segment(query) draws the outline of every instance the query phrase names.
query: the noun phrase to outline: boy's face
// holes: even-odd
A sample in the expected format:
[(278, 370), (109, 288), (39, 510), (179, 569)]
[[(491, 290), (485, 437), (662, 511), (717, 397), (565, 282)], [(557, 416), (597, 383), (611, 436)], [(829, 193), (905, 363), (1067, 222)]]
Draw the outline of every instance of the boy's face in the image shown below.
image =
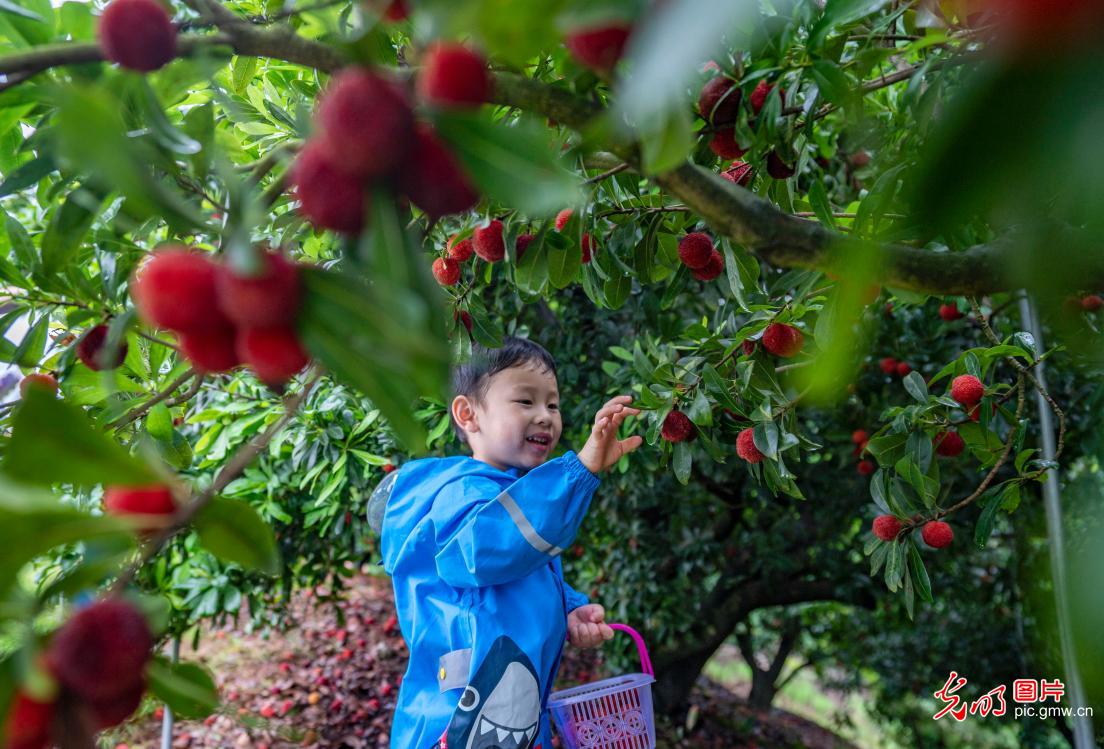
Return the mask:
[(537, 363), (531, 362), (501, 371), (490, 379), (482, 404), (460, 395), (453, 402), (453, 416), (465, 431), (475, 458), (504, 470), (510, 467), (531, 469), (545, 462), (556, 446), (562, 430), (558, 388), (555, 376)]

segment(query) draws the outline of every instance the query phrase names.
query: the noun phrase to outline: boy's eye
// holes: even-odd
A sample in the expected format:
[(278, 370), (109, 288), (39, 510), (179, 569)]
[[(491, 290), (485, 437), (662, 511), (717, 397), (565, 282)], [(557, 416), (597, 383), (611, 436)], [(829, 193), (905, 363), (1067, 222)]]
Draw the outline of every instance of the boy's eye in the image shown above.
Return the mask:
[(549, 408), (552, 410), (558, 410), (558, 404), (549, 404)]
[(529, 405), (533, 402), (530, 400), (519, 400), (515, 402), (521, 403), (527, 405)]

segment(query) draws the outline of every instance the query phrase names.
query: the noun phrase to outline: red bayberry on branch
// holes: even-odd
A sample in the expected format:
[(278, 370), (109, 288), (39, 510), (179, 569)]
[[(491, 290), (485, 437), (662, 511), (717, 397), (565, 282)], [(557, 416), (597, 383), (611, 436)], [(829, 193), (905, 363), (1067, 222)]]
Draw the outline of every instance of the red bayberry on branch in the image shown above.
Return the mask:
[(698, 110), (704, 120), (715, 125), (731, 125), (737, 118), (742, 93), (733, 80), (724, 76), (719, 76), (711, 79), (702, 88), (698, 102)]
[(901, 361), (896, 364), (895, 371), (898, 376), (903, 378), (909, 374), (912, 370), (911, 366), (907, 362)]
[(894, 357), (885, 357), (879, 360), (879, 368), (886, 374), (890, 375), (895, 374), (898, 362)]
[(333, 166), (319, 141), (310, 141), (300, 152), (293, 167), (291, 180), (296, 196), (300, 203), (300, 211), (317, 227), (347, 234), (358, 234), (362, 229), (367, 200), (362, 183), (358, 178)]
[(746, 153), (746, 149), (741, 148), (735, 138), (735, 129), (730, 127), (720, 129), (716, 131), (710, 141), (709, 146), (712, 151), (722, 158), (731, 160), (740, 158)]
[(774, 149), (768, 154), (767, 161), (767, 170), (769, 175), (774, 178), (781, 180), (791, 178), (796, 172), (795, 167), (787, 165)]
[(804, 342), (803, 332), (794, 326), (778, 323), (771, 323), (766, 329), (762, 338), (763, 347), (772, 354), (782, 358), (791, 358), (802, 350)]
[(404, 92), (393, 82), (367, 69), (350, 67), (336, 74), (322, 95), (318, 107), (317, 117), (320, 133), (319, 143), (333, 166), (363, 179), (379, 178), (393, 172), (405, 159), (411, 147), (414, 128), (414, 114)]
[(632, 28), (625, 24), (610, 24), (610, 25), (573, 30), (565, 37), (565, 45), (573, 57), (581, 64), (599, 73), (610, 73), (621, 58)]
[(177, 31), (165, 7), (155, 0), (111, 0), (99, 21), (97, 32), (100, 47), (105, 58), (126, 68), (141, 72), (149, 72), (160, 68), (176, 57), (176, 43)]
[(21, 397), (25, 397), (29, 388), (41, 388), (53, 394), (58, 393), (58, 382), (55, 377), (47, 373), (32, 373), (27, 375), (20, 381), (19, 388)]
[(757, 344), (756, 340), (746, 339), (741, 343), (742, 350), (745, 355), (749, 356), (753, 355), (756, 349)]
[(152, 635), (143, 614), (131, 603), (118, 599), (107, 599), (92, 604), (75, 613), (53, 637), (46, 654), (47, 665), (57, 679), (82, 699), (94, 702), (113, 700), (141, 683), (153, 643)]
[(901, 522), (894, 515), (881, 515), (874, 519), (872, 529), (875, 536), (884, 541), (893, 541), (899, 533), (902, 527)]
[(873, 474), (876, 471), (877, 467), (873, 461), (864, 459), (859, 462), (856, 467), (857, 472), (861, 475), (866, 476)]
[(479, 196), (463, 168), (430, 126), (420, 122), (416, 127), (414, 148), (399, 175), (399, 186), (412, 202), (432, 218), (437, 219), (443, 216), (468, 210), (478, 202)]
[(383, 465), (381, 470), (386, 474), (387, 474), (395, 470), (396, 468), (392, 463), (388, 463)]
[(207, 373), (227, 372), (242, 363), (239, 357), (236, 346), (237, 331), (231, 325), (222, 325), (179, 334), (179, 342), (181, 351), (197, 371)]
[(470, 238), (467, 238), (458, 242), (456, 240), (458, 235), (454, 235), (449, 241), (446, 248), (447, 252), (449, 258), (460, 263), (464, 262), (470, 258), (475, 251)]
[(948, 457), (955, 457), (962, 453), (965, 448), (965, 443), (962, 437), (956, 432), (939, 432), (936, 436), (934, 442), (937, 454)]
[(859, 445), (866, 443), (869, 438), (867, 431), (862, 429), (859, 429), (852, 432), (851, 439), (854, 444)]
[(737, 455), (741, 458), (749, 463), (756, 464), (762, 462), (766, 456), (754, 445), (753, 428), (746, 428), (739, 433), (737, 437), (736, 444)]
[(454, 320), (459, 320), (464, 326), (470, 335), (473, 325), (472, 317), (469, 312), (462, 310), (458, 311), (454, 310)]
[(309, 356), (302, 348), (295, 330), (289, 327), (253, 328), (238, 330), (237, 347), (239, 356), (256, 374), (265, 383), (271, 385), (282, 384), (306, 366), (309, 361)]
[(721, 177), (727, 180), (746, 188), (751, 182), (754, 176), (754, 171), (749, 163), (741, 161), (733, 161), (729, 168), (721, 173)]
[(393, 22), (398, 22), (406, 20), (409, 16), (410, 12), (408, 7), (407, 0), (392, 0), (385, 11), (383, 16), (386, 21)]
[(5, 749), (45, 749), (49, 743), (50, 726), (55, 710), (55, 703), (51, 701), (38, 701), (19, 689), (15, 695), (4, 725), (4, 734), (6, 738)]
[(924, 542), (933, 548), (937, 549), (946, 547), (952, 543), (954, 535), (951, 526), (945, 522), (941, 521), (929, 521), (922, 527), (921, 534)]
[(77, 355), (81, 362), (90, 369), (97, 371), (104, 369), (114, 369), (121, 365), (125, 359), (128, 351), (128, 346), (125, 340), (120, 342), (112, 361), (104, 361), (108, 332), (108, 327), (105, 323), (95, 326), (89, 330), (77, 345)]
[(665, 418), (661, 430), (661, 437), (670, 442), (681, 442), (687, 440), (693, 433), (695, 428), (688, 416), (680, 411), (672, 410)]
[(457, 284), (461, 275), (461, 267), (459, 263), (449, 258), (438, 258), (433, 261), (432, 272), (434, 277), (441, 286), (453, 286)]
[(282, 253), (269, 251), (262, 256), (260, 273), (253, 276), (240, 275), (228, 266), (220, 266), (216, 277), (216, 287), (219, 306), (224, 315), (239, 326), (260, 327), (289, 324), (294, 321), (299, 309), (302, 292), (298, 265), (288, 260)]
[[(175, 513), (176, 505), (170, 489), (163, 485), (152, 485), (150, 486), (112, 486), (105, 489), (103, 500), (104, 510), (110, 514), (123, 516), (136, 515), (167, 516)], [(159, 527), (161, 523), (154, 523), (151, 528)]]
[(505, 255), (505, 244), (503, 236), (504, 227), (502, 221), (493, 218), (486, 226), (479, 227), (474, 230), (472, 239), (475, 253), (486, 262), (493, 263), (502, 260)]
[(678, 243), (678, 254), (681, 262), (688, 267), (695, 270), (704, 268), (709, 263), (711, 255), (715, 250), (712, 240), (706, 233), (694, 232), (686, 235)]
[(702, 281), (711, 281), (718, 277), (724, 270), (724, 258), (721, 253), (714, 249), (711, 253), (708, 262), (702, 268), (692, 270), (692, 274), (695, 279)]
[(556, 216), (554, 224), (556, 230), (562, 232), (564, 228), (573, 215), (575, 210), (568, 208), (560, 211)]
[(417, 81), (417, 92), (422, 100), (437, 107), (454, 108), (477, 107), (489, 99), (491, 84), (485, 57), (460, 44), (440, 42), (431, 46), (426, 54), (424, 64)]
[(1083, 310), (1089, 312), (1094, 312), (1104, 307), (1104, 300), (1101, 296), (1094, 294), (1090, 295), (1087, 295), (1081, 299), (1080, 305)]
[[(769, 83), (765, 80), (760, 80), (750, 95), (749, 100), (754, 114), (758, 115), (763, 109), (770, 94), (774, 88), (774, 85)], [(780, 89), (780, 95), (784, 95), (784, 89)]]
[(580, 245), (582, 257), (582, 264), (590, 264), (592, 257), (592, 252), (596, 252), (597, 246), (589, 233), (584, 233), (580, 241)]
[(984, 386), (978, 378), (972, 375), (960, 375), (952, 380), (951, 395), (954, 400), (966, 406), (972, 406), (978, 403), (982, 398), (984, 394)]
[(228, 322), (218, 304), (217, 287), (218, 267), (209, 254), (177, 245), (170, 245), (157, 250), (135, 269), (130, 281), (130, 294), (142, 319), (151, 325), (177, 331), (201, 330), (210, 326), (224, 325)]
[(116, 726), (122, 723), (135, 712), (140, 705), (146, 689), (145, 679), (143, 679), (120, 694), (109, 699), (89, 701), (86, 706), (92, 717), (96, 730), (102, 730)]
[(941, 319), (948, 322), (958, 320), (964, 316), (955, 304), (941, 304), (938, 313)]
[(521, 234), (516, 238), (515, 247), (515, 257), (516, 261), (520, 262), (529, 244), (535, 239), (535, 235), (531, 234)]

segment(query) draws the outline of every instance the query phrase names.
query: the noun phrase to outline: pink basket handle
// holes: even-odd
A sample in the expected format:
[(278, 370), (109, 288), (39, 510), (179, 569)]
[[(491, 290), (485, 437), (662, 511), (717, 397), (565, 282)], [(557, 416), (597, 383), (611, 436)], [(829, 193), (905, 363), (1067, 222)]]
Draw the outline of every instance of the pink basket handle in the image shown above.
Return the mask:
[(627, 625), (617, 623), (613, 623), (608, 625), (611, 629), (624, 632), (630, 635), (636, 645), (641, 662), (643, 673), (648, 675), (654, 677), (654, 672), (648, 651), (642, 636), (635, 630)]

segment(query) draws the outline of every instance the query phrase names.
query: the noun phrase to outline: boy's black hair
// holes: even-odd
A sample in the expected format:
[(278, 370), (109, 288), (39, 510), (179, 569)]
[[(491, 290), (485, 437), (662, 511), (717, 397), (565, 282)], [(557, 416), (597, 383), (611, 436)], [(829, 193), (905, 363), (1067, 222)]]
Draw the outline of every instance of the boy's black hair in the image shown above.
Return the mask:
[[(556, 361), (544, 347), (530, 340), (507, 335), (499, 348), (490, 349), (473, 342), (470, 360), (453, 367), (451, 379), (453, 397), (463, 395), (479, 404), (483, 403), (490, 380), (495, 374), (510, 368), (536, 363), (556, 377)], [(450, 416), (454, 431), (461, 442), (466, 442), (466, 434), (452, 418), (450, 409)]]

